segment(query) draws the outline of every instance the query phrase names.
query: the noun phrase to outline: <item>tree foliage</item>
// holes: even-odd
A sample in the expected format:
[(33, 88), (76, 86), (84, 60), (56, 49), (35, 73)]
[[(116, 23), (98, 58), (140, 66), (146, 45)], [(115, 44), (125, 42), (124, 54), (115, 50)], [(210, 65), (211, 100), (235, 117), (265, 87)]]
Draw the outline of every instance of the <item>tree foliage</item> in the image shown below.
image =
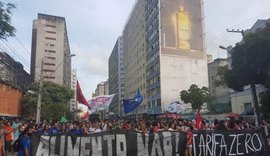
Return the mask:
[(265, 115), (263, 116), (269, 119), (270, 119), (270, 90), (268, 90), (260, 94), (260, 102), (262, 105), (261, 109), (263, 114)]
[(228, 72), (228, 65), (224, 65), (226, 66), (222, 66), (218, 67), (217, 73), (216, 76), (218, 76), (219, 79), (215, 79), (215, 86), (219, 87), (217, 86), (227, 87), (227, 83), (225, 81), (225, 77), (227, 76)]
[(260, 84), (265, 85), (269, 79), (270, 75), (269, 74), (270, 68), (269, 70), (270, 64), (270, 25), (268, 24), (264, 29), (259, 29), (253, 33), (248, 33), (250, 34), (245, 35), (242, 42), (236, 44), (236, 45), (232, 50), (231, 54), (232, 62), (232, 69), (228, 71), (228, 75), (225, 75), (225, 80), (229, 87), (237, 91), (242, 91), (244, 86), (251, 84)]
[[(255, 112), (259, 118), (259, 107), (256, 90), (256, 84), (261, 84), (269, 87), (270, 71), (269, 66), (270, 68), (270, 24), (266, 22), (266, 27), (262, 29), (259, 29), (254, 32), (246, 34), (243, 38), (242, 42), (236, 44), (236, 46), (232, 49), (231, 54), (232, 64), (231, 62), (232, 69), (227, 72), (229, 73), (225, 76), (225, 80), (228, 85), (228, 87), (233, 89), (236, 91), (243, 91), (244, 86), (250, 85)], [(256, 124), (258, 127), (258, 121), (256, 118)]]
[[(73, 96), (73, 92), (70, 88), (59, 85), (52, 82), (46, 81), (45, 80), (43, 87), (42, 95), (41, 110), (41, 118), (43, 119), (56, 120), (60, 120), (61, 116), (62, 116), (69, 112), (68, 102)], [(38, 83), (33, 83), (31, 87), (29, 89), (35, 93), (31, 93), (27, 92), (23, 97), (22, 104), (22, 112), (28, 114), (32, 114), (35, 116), (37, 104), (38, 96)]]
[(10, 3), (6, 3), (0, 2), (0, 39), (6, 39), (8, 37), (16, 35), (14, 34), (16, 30), (14, 26), (11, 25), (12, 10), (16, 8), (16, 6), (14, 4)]
[(205, 87), (199, 88), (196, 84), (192, 84), (188, 90), (184, 90), (180, 92), (180, 97), (183, 102), (187, 103), (191, 103), (192, 108), (196, 110), (196, 109), (200, 109), (204, 102), (207, 102), (209, 97), (209, 91), (207, 87)]

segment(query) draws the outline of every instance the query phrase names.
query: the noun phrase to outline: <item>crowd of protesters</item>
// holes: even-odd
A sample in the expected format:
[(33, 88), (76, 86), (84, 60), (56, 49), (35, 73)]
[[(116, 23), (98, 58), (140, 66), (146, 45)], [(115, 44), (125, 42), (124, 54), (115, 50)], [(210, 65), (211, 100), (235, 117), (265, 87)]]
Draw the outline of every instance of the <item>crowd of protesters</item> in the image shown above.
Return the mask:
[[(101, 120), (93, 121), (77, 121), (64, 123), (58, 122), (48, 122), (44, 121), (40, 124), (36, 124), (32, 121), (24, 121), (17, 119), (15, 120), (0, 120), (0, 156), (18, 155), (19, 156), (31, 156), (30, 144), (31, 134), (36, 133), (43, 135), (59, 134), (64, 133), (81, 134), (85, 134), (98, 133), (104, 131), (109, 131), (113, 129), (120, 129), (133, 130), (148, 135), (162, 131), (166, 130), (170, 131), (174, 131), (185, 132), (187, 135), (187, 146), (186, 155), (191, 156), (192, 146), (192, 130), (198, 130), (197, 128), (195, 119), (191, 120), (183, 119), (167, 119), (149, 120), (145, 119), (135, 120), (122, 120), (124, 119), (110, 120), (106, 119), (102, 121)], [(239, 120), (234, 119), (230, 119), (222, 120), (207, 121), (203, 120), (201, 126), (199, 130), (235, 130), (254, 129), (258, 128), (254, 124), (247, 121), (243, 119)], [(270, 144), (270, 123), (263, 119), (260, 126), (265, 130), (265, 133), (268, 138), (269, 146)], [(14, 149), (16, 142), (19, 142), (18, 149)]]

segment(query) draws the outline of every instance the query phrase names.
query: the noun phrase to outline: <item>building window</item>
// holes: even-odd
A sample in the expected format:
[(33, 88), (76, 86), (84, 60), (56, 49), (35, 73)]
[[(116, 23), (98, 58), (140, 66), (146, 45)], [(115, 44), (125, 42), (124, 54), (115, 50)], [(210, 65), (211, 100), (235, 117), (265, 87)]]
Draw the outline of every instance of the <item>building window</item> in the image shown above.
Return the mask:
[(56, 26), (54, 25), (46, 24), (46, 27), (56, 28)]
[(148, 102), (148, 108), (151, 108), (151, 102)]
[(55, 60), (57, 58), (53, 57), (45, 57), (48, 59)]
[(52, 53), (56, 53), (56, 51), (54, 50), (45, 50), (45, 52)]
[(50, 37), (45, 37), (45, 39), (50, 40), (56, 40), (56, 38)]
[(44, 63), (44, 65), (51, 66), (55, 66), (55, 63)]
[(55, 70), (48, 69), (44, 69), (44, 72), (55, 72)]
[(55, 77), (53, 76), (44, 76), (44, 78), (49, 79), (55, 79)]
[(154, 99), (152, 102), (152, 107), (156, 107), (156, 101)]
[(249, 111), (252, 107), (251, 103), (244, 103), (244, 111)]
[(56, 32), (52, 31), (46, 31), (46, 33), (52, 34), (56, 34)]
[(161, 99), (157, 99), (157, 107), (161, 107)]

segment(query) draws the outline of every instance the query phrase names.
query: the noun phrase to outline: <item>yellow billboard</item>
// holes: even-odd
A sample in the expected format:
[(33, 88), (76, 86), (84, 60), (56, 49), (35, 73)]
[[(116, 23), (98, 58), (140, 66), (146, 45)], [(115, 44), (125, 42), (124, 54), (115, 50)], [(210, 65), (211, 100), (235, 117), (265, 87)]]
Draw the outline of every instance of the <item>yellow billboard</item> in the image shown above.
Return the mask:
[(204, 41), (203, 32), (203, 25), (201, 4), (201, 0), (160, 0), (160, 13), (161, 35), (161, 42), (162, 54), (170, 51), (182, 53), (181, 52), (199, 51), (203, 51), (203, 39)]

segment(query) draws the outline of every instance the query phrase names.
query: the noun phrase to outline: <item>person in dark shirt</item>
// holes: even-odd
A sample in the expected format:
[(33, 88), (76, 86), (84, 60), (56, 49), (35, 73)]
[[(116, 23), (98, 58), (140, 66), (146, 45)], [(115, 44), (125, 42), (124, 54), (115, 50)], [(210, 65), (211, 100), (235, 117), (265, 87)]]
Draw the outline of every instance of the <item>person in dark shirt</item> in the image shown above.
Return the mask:
[(55, 123), (49, 130), (49, 134), (59, 134), (60, 133), (58, 125), (58, 123)]
[(18, 156), (31, 156), (31, 137), (33, 130), (34, 129), (30, 126), (26, 127), (24, 132), (20, 135), (19, 140), (19, 147)]
[(83, 132), (82, 128), (81, 128), (79, 123), (75, 123), (76, 127), (75, 125), (75, 128), (70, 130), (70, 133), (75, 134), (83, 134)]

